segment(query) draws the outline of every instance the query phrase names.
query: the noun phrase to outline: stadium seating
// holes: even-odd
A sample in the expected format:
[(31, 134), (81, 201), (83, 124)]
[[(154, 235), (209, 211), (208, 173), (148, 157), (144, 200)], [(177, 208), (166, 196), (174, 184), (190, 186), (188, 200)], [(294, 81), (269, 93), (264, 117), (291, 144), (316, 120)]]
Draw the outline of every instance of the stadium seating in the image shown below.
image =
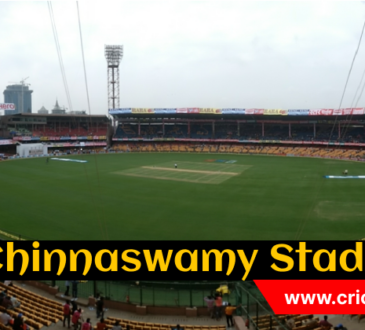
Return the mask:
[[(105, 320), (107, 327), (107, 329), (111, 329), (114, 325), (117, 320), (124, 330), (128, 325), (131, 330), (170, 330), (171, 328), (176, 326), (176, 324), (165, 324), (159, 323), (141, 322), (118, 318), (113, 317), (109, 317)], [(184, 329), (189, 330), (226, 330), (226, 327), (221, 325), (213, 326), (189, 325), (183, 325)], [(93, 328), (96, 329), (96, 327)]]
[[(15, 295), (17, 299), (21, 304), (20, 307), (13, 310), (8, 310), (9, 316), (15, 317), (21, 312), (26, 319), (25, 323), (31, 327), (38, 330), (45, 326), (49, 327), (53, 323), (57, 323), (58, 321), (63, 319), (63, 307), (61, 303), (51, 300), (20, 287), (16, 286), (7, 286), (0, 282), (0, 287), (2, 290), (7, 289), (8, 295), (12, 296)], [(0, 305), (0, 312), (2, 312), (6, 309)]]
[(202, 153), (252, 154), (284, 156), (316, 157), (342, 159), (365, 159), (365, 150), (349, 149), (342, 147), (334, 147), (330, 148), (326, 147), (287, 146), (271, 146), (254, 144), (250, 145), (246, 144), (222, 144), (182, 143), (163, 143), (139, 142), (133, 143), (130, 142), (126, 143), (115, 143), (113, 146), (113, 150), (126, 152), (179, 152)]

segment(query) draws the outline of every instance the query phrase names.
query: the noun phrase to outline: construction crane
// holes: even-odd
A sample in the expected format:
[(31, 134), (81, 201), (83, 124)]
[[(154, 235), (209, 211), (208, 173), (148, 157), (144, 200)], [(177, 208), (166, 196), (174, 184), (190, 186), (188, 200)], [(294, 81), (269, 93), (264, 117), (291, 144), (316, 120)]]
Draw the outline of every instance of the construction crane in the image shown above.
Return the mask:
[(18, 97), (18, 102), (20, 110), (21, 108), (21, 113), (24, 113), (24, 86), (30, 86), (30, 84), (26, 84), (25, 81), (30, 77), (26, 77), (19, 82), (8, 82), (11, 84), (21, 85), (22, 86), (21, 93), (21, 98)]

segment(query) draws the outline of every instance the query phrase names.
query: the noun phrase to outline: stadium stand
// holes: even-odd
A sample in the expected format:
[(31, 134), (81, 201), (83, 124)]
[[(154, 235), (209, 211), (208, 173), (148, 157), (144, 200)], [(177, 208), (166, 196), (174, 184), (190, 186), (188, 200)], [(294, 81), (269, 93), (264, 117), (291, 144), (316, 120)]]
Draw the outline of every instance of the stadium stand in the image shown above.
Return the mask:
[[(33, 292), (36, 288), (30, 287), (26, 289), (16, 284), (13, 286), (6, 286), (0, 282), (0, 290), (8, 289), (8, 295), (15, 295), (21, 303), (20, 307), (7, 311), (13, 318), (17, 317), (19, 313), (23, 314), (23, 320), (28, 326), (29, 330), (38, 330), (44, 327), (56, 326), (55, 329), (62, 328), (63, 312), (63, 306), (60, 302), (47, 298), (41, 294)], [(146, 315), (134, 315), (128, 312), (124, 312), (115, 310), (110, 310), (107, 317), (104, 317), (106, 329), (110, 330), (118, 320), (123, 330), (127, 329), (132, 330), (169, 330), (176, 327), (176, 320), (186, 330), (226, 330), (225, 319), (223, 318), (218, 322), (207, 317), (205, 317), (200, 320), (195, 318), (189, 319), (189, 317), (176, 319), (176, 316), (172, 316), (157, 315), (153, 317)], [(288, 316), (294, 321), (295, 327), (291, 330), (320, 330), (319, 321), (322, 317), (305, 314), (288, 314), (282, 315), (266, 314), (258, 315), (254, 313), (256, 315), (250, 315), (248, 329), (245, 325), (247, 319), (247, 315), (239, 316), (234, 316), (235, 330), (271, 330), (286, 329), (286, 320)], [(362, 329), (363, 325), (364, 314), (356, 314), (352, 315), (331, 317), (333, 318), (328, 320), (333, 324), (337, 325), (339, 323), (346, 325), (346, 329), (357, 330)], [(93, 328), (96, 329), (95, 324), (95, 310), (90, 306), (82, 312), (83, 319), (91, 317)], [(11, 326), (7, 326), (0, 323), (0, 330), (14, 330)], [(0, 313), (4, 313), (4, 308), (0, 307)], [(330, 330), (335, 330), (334, 327)]]
[[(43, 297), (30, 291), (15, 285), (9, 286), (0, 283), (0, 288), (4, 291), (6, 288), (8, 296), (16, 296), (17, 300), (22, 304), (20, 306), (14, 309), (8, 309), (7, 313), (14, 318), (18, 316), (20, 312), (25, 318), (25, 323), (32, 329), (36, 329), (38, 330), (45, 326), (48, 327), (57, 322), (63, 319), (63, 308), (61, 303)], [(0, 312), (4, 312), (6, 310), (4, 306), (0, 306)]]
[(234, 144), (212, 143), (208, 144), (196, 143), (168, 143), (158, 142), (154, 143), (144, 142), (134, 142), (122, 143), (118, 142), (113, 145), (114, 150), (126, 152), (180, 152), (203, 153), (222, 153), (245, 154), (256, 154), (267, 155), (286, 156), (309, 157), (317, 157), (341, 159), (365, 159), (365, 150), (352, 148), (336, 147), (329, 148), (328, 146), (316, 147), (310, 147), (302, 146), (298, 147), (273, 145), (266, 145)]

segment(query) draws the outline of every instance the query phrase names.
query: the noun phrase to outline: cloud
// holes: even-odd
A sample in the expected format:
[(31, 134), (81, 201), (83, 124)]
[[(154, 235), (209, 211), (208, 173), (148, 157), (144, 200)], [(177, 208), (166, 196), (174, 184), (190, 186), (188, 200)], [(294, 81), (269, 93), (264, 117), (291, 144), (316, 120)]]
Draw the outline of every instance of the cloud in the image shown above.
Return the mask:
[[(358, 40), (363, 22), (362, 2), (314, 2), (186, 1), (103, 1), (79, 2), (92, 113), (107, 113), (107, 75), (104, 44), (124, 44), (124, 55), (120, 65), (121, 107), (180, 107), (189, 106), (212, 107), (256, 107), (279, 108), (337, 107), (347, 74)], [(48, 11), (47, 2), (10, 2), (0, 2), (2, 41), (3, 46), (0, 55), (0, 85), (4, 90), (9, 81), (19, 81), (26, 76), (33, 90), (33, 109), (38, 110), (43, 105), (50, 109), (57, 99), (68, 108)], [(87, 106), (76, 7), (75, 1), (52, 2), (69, 87), (74, 110), (86, 110)], [(361, 60), (364, 56), (364, 47), (361, 47), (344, 105), (349, 106), (365, 65)]]

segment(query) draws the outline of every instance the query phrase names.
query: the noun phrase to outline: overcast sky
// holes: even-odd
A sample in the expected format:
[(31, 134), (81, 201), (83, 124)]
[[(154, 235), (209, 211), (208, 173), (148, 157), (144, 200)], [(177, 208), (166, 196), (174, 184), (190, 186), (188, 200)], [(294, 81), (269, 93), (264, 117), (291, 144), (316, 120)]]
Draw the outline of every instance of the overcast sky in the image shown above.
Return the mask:
[[(120, 107), (153, 107), (274, 108), (338, 108), (350, 65), (355, 52), (365, 18), (365, 6), (362, 2), (302, 1), (181, 1), (175, 0), (161, 1), (147, 0), (89, 1), (79, 2), (92, 114), (107, 114), (107, 71), (104, 49), (104, 44), (123, 44), (124, 55), (120, 65)], [(0, 1), (0, 34), (1, 38), (0, 59), (0, 86), (3, 91), (10, 82), (16, 82), (27, 77), (33, 91), (33, 113), (44, 105), (50, 111), (58, 98), (60, 105), (69, 109), (54, 40), (47, 2), (34, 2)], [(87, 102), (83, 71), (76, 2), (70, 1), (52, 2), (73, 110), (87, 110)], [(349, 108), (365, 67), (365, 35), (342, 106)], [(365, 95), (356, 106), (365, 107)]]

